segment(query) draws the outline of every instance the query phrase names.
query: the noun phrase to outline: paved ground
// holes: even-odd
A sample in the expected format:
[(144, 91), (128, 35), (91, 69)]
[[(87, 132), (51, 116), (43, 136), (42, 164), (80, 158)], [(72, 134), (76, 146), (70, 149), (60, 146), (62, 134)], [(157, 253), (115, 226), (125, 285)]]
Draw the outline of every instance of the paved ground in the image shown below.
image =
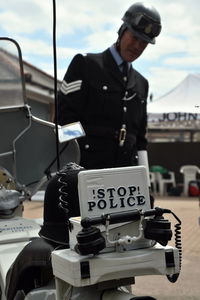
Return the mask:
[[(169, 282), (165, 276), (145, 276), (136, 278), (136, 283), (133, 287), (134, 294), (138, 296), (147, 295), (157, 298), (159, 300), (169, 300), (173, 299), (178, 300), (200, 300), (200, 227), (199, 223), (200, 211), (199, 202), (197, 198), (168, 197), (164, 198), (156, 198), (155, 205), (164, 208), (169, 208), (182, 220), (182, 236), (183, 256), (181, 273), (177, 282), (173, 284)], [(42, 217), (43, 209), (43, 202), (37, 201), (30, 202), (25, 202), (25, 207), (24, 216), (27, 217), (38, 218)], [(173, 220), (170, 216), (171, 221)]]
[(135, 286), (133, 288), (135, 295), (148, 295), (153, 296), (159, 300), (168, 300), (172, 299), (179, 300), (200, 300), (200, 228), (199, 224), (200, 210), (198, 199), (190, 198), (169, 198), (164, 199), (157, 199), (155, 204), (158, 206), (171, 209), (182, 221), (182, 238), (183, 256), (181, 272), (177, 282), (173, 284), (168, 281), (166, 277), (162, 276), (151, 276), (137, 277)]

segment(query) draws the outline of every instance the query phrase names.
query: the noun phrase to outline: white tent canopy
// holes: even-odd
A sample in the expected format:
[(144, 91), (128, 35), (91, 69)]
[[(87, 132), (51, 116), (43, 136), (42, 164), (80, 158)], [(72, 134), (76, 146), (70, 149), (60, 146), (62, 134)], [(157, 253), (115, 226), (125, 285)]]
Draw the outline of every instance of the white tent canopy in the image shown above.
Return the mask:
[(155, 101), (148, 104), (148, 117), (149, 123), (155, 122), (186, 121), (196, 121), (200, 120), (200, 74), (189, 74), (181, 83), (168, 93)]

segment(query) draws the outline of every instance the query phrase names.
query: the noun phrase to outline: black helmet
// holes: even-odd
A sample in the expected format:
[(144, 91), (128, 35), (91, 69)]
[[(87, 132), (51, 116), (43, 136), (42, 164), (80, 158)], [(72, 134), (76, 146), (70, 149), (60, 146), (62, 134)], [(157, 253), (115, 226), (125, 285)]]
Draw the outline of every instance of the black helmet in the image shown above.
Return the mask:
[(119, 35), (127, 28), (132, 32), (139, 38), (149, 43), (154, 44), (155, 44), (155, 37), (156, 37), (160, 34), (161, 30), (161, 19), (159, 14), (157, 10), (152, 6), (148, 4), (142, 2), (138, 2), (129, 7), (129, 8), (125, 13), (122, 19), (124, 22), (119, 31)]

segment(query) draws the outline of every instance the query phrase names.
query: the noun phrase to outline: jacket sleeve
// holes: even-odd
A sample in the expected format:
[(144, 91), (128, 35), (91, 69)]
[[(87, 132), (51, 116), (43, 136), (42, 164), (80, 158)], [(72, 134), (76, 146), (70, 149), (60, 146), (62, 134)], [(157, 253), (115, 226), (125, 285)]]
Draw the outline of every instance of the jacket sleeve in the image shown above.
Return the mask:
[(87, 94), (86, 90), (85, 79), (86, 63), (83, 55), (77, 54), (72, 60), (65, 75), (58, 93), (58, 107), (57, 111), (58, 115), (57, 116), (59, 125), (63, 125), (78, 121), (80, 121), (81, 117), (81, 112), (85, 102), (87, 98)]

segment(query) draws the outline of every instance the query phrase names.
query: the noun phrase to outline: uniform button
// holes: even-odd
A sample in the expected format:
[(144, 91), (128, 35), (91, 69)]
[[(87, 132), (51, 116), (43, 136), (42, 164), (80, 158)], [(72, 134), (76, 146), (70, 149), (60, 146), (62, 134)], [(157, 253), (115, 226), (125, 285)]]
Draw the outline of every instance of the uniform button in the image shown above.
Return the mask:
[(127, 107), (124, 106), (123, 109), (124, 112), (127, 112)]
[(127, 80), (127, 77), (125, 76), (124, 75), (123, 79), (126, 83)]
[(85, 146), (85, 149), (89, 149), (90, 148), (89, 144), (85, 144), (84, 148)]
[(107, 86), (103, 86), (103, 90), (107, 90), (109, 88)]

